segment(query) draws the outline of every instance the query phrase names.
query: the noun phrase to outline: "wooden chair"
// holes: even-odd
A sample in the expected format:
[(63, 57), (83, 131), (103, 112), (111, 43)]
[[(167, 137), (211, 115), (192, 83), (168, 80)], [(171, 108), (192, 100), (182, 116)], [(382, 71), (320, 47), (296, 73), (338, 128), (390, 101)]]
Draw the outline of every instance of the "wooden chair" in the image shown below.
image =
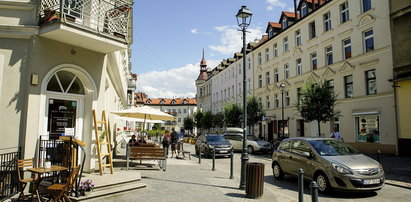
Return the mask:
[(34, 164), (34, 160), (33, 158), (31, 159), (22, 159), (17, 161), (18, 167), (18, 174), (20, 190), (20, 194), (18, 198), (18, 199), (22, 199), (24, 196), (24, 190), (27, 185), (29, 182), (33, 182), (35, 180), (33, 172), (30, 178), (24, 178), (24, 174), (27, 170), (27, 168), (33, 168)]
[(48, 191), (50, 191), (53, 197), (53, 201), (62, 201), (60, 200), (64, 198), (64, 201), (68, 201), (71, 202), (70, 198), (68, 197), (71, 190), (74, 186), (80, 170), (80, 165), (74, 168), (73, 168), (69, 175), (65, 184), (54, 184), (48, 187), (47, 188)]

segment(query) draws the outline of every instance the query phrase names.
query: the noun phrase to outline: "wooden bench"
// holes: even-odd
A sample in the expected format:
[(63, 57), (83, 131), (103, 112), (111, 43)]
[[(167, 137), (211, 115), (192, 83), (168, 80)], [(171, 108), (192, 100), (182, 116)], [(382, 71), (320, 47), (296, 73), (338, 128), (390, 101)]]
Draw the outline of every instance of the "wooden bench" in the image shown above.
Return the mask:
[(189, 151), (185, 151), (183, 146), (184, 144), (183, 142), (179, 142), (177, 145), (177, 149), (178, 155), (181, 153), (183, 154), (183, 158), (185, 158), (186, 153), (191, 161), (191, 153)]
[(166, 151), (164, 148), (154, 147), (148, 147), (132, 146), (128, 146), (127, 151), (128, 149), (127, 156), (127, 170), (129, 169), (129, 165), (130, 161), (135, 160), (146, 160), (157, 160), (160, 168), (166, 171)]

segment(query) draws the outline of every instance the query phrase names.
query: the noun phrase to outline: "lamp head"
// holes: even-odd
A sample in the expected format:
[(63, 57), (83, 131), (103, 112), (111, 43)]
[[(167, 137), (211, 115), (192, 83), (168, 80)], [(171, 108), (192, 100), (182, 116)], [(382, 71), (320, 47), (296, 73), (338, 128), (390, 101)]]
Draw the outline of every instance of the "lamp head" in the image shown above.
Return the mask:
[(250, 10), (245, 6), (242, 6), (239, 10), (236, 16), (238, 25), (242, 28), (244, 29), (248, 27), (250, 25), (252, 14)]

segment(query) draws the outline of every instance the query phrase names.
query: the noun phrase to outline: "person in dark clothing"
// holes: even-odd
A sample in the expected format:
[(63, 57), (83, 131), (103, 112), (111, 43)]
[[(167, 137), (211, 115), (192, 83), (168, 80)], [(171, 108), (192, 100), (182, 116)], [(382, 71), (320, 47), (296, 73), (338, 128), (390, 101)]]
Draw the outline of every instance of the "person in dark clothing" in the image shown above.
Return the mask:
[(172, 156), (171, 158), (173, 158), (175, 153), (176, 157), (177, 159), (176, 146), (178, 142), (178, 133), (174, 130), (176, 129), (172, 128), (171, 139), (171, 144)]
[(138, 143), (145, 143), (143, 144), (147, 143), (144, 137), (145, 136), (141, 136), (139, 140), (138, 139)]
[(137, 146), (138, 142), (137, 143), (136, 135), (132, 135), (132, 136), (128, 143), (130, 147), (131, 146)]
[(169, 149), (170, 141), (170, 137), (169, 132), (170, 131), (166, 130), (164, 136), (163, 134), (162, 140), (163, 148), (166, 148), (166, 154), (168, 158)]

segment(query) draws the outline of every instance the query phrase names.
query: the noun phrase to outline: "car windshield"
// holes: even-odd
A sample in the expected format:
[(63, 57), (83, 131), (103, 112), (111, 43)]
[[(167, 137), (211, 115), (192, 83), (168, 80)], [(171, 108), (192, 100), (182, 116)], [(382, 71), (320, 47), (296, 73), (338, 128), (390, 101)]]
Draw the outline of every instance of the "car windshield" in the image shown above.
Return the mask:
[(212, 142), (226, 142), (226, 139), (224, 137), (220, 136), (208, 136), (206, 137), (207, 141)]
[(308, 141), (318, 153), (319, 155), (324, 156), (330, 156), (349, 155), (355, 155), (360, 153), (355, 149), (348, 145), (343, 142), (335, 140), (310, 140)]
[(248, 135), (248, 138), (246, 139), (253, 141), (259, 141), (261, 140), (257, 137), (253, 135)]

